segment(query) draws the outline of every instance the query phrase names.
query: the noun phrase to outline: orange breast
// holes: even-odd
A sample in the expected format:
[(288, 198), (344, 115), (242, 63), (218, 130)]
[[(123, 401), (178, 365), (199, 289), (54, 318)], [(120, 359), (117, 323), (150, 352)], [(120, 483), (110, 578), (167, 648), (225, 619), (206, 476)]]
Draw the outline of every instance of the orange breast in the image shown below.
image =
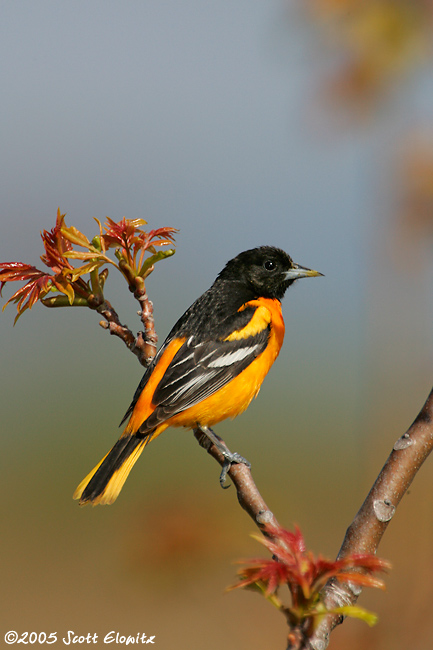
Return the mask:
[[(198, 425), (211, 426), (227, 418), (233, 418), (243, 412), (258, 393), (264, 379), (279, 353), (283, 342), (285, 330), (280, 301), (271, 299), (257, 299), (246, 304), (258, 307), (249, 323), (243, 330), (230, 334), (226, 340), (233, 340), (254, 335), (271, 325), (267, 347), (246, 369), (222, 388), (201, 402), (170, 418), (153, 431), (152, 440), (170, 426), (194, 428)], [(187, 339), (174, 339), (166, 349), (138, 399), (130, 419), (123, 434), (127, 435), (136, 432), (153, 411), (152, 397), (171, 360)]]
[[(169, 419), (169, 426), (183, 426), (192, 428), (199, 424), (207, 426), (211, 426), (227, 418), (233, 418), (243, 412), (258, 393), (265, 377), (278, 355), (283, 342), (285, 329), (281, 311), (281, 306), (279, 300), (262, 299), (247, 303), (258, 307), (248, 326), (242, 332), (247, 338), (263, 328), (263, 323), (271, 324), (270, 335), (267, 347), (246, 369), (226, 385), (215, 393), (198, 404)], [(239, 338), (239, 333), (234, 333), (227, 339)]]

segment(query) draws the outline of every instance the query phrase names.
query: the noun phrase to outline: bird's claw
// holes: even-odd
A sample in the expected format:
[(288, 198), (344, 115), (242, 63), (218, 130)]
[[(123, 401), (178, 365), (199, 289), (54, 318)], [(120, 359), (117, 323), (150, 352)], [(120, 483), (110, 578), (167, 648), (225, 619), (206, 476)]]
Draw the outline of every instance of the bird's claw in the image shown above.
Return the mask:
[(245, 464), (249, 470), (251, 467), (251, 463), (238, 453), (230, 451), (222, 440), (209, 427), (198, 425), (194, 431), (200, 445), (208, 451), (213, 444), (223, 456), (224, 460), (219, 480), (222, 488), (226, 489), (230, 486), (225, 484), (227, 476), (232, 464)]
[(249, 470), (251, 467), (251, 463), (238, 453), (234, 452), (235, 453), (229, 452), (231, 453), (224, 453), (225, 460), (222, 469), (219, 480), (220, 484), (223, 489), (226, 489), (230, 487), (230, 485), (225, 485), (226, 480), (230, 469), (233, 464), (242, 464), (246, 465)]

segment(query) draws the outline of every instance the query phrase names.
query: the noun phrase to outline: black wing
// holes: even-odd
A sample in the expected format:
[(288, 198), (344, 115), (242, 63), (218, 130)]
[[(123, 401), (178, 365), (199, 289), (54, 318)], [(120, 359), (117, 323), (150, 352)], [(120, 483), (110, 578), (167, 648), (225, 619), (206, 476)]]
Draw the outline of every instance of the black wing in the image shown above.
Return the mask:
[(217, 341), (195, 342), (192, 335), (177, 352), (156, 389), (152, 401), (156, 407), (153, 413), (140, 427), (139, 433), (145, 434), (169, 418), (197, 404), (211, 395), (224, 386), (243, 371), (252, 361), (266, 349), (271, 328), (267, 327), (255, 335), (231, 341)]
[[(211, 319), (207, 317), (209, 306), (206, 302), (209, 292), (206, 292), (187, 310), (174, 326), (144, 374), (136, 390), (132, 401), (120, 424), (120, 427), (132, 413), (137, 401), (154, 369), (163, 353), (173, 339), (178, 337), (188, 339), (188, 348), (194, 345), (199, 351), (202, 344), (211, 345), (211, 340), (221, 341), (235, 331), (242, 330), (250, 321), (256, 310), (256, 306), (247, 306), (240, 311), (236, 311), (224, 319), (220, 313), (216, 326), (211, 324)], [(184, 354), (186, 360), (191, 352), (183, 346), (176, 355), (178, 365)], [(200, 332), (203, 339), (195, 337), (193, 332)], [(174, 358), (167, 371), (171, 373), (174, 362)], [(211, 313), (214, 317), (217, 310), (212, 307)], [(170, 382), (174, 378), (170, 375)]]

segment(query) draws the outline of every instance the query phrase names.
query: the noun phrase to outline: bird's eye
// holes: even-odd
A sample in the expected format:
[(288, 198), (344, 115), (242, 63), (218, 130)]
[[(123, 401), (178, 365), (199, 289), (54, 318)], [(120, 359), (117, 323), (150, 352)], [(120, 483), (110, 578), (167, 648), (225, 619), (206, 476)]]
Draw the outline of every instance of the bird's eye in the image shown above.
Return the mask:
[(274, 261), (270, 260), (266, 260), (263, 265), (266, 270), (268, 271), (272, 271), (276, 268), (276, 264)]

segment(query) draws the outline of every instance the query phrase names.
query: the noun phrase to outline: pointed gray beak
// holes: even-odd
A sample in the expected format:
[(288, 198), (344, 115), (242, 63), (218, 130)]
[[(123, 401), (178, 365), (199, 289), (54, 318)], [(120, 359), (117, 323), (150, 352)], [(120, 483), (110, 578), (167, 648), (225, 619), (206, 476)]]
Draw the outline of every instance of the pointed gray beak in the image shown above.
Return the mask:
[(284, 276), (286, 280), (295, 280), (306, 277), (310, 277), (323, 276), (323, 274), (314, 270), (304, 267), (293, 262), (293, 267), (289, 271), (285, 272)]

